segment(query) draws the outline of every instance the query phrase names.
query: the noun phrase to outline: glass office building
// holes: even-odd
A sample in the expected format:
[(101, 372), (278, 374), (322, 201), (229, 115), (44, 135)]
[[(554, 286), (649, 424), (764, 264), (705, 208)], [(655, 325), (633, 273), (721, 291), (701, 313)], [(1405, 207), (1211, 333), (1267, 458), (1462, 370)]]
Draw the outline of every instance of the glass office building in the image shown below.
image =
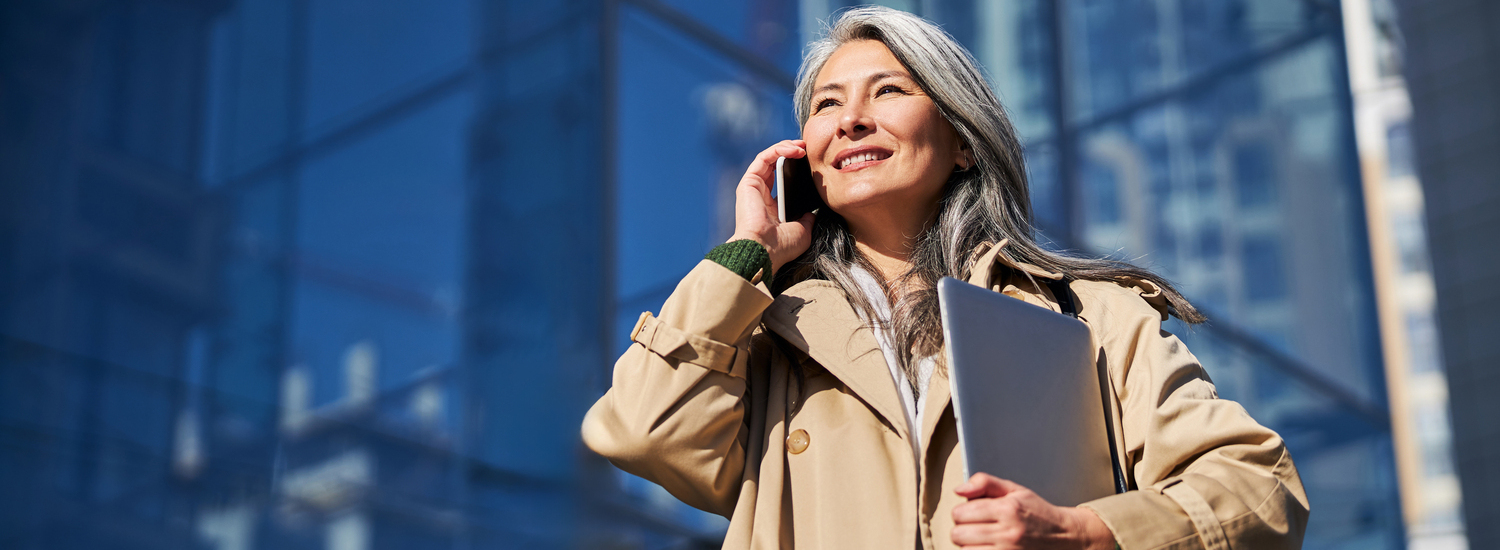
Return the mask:
[(1026, 142), (1035, 205), (1044, 235), (1059, 246), (1129, 260), (1167, 275), (1211, 320), (1203, 327), (1169, 326), (1198, 354), (1223, 396), (1241, 401), (1257, 419), (1283, 433), (1302, 474), (1314, 510), (1306, 539), (1308, 548), (1387, 548), (1403, 546), (1356, 152), (1340, 14), (1336, 3), (1285, 1), (1228, 2), (1075, 0), (982, 3), (947, 20), (958, 37), (972, 32), (971, 48), (987, 67)]
[(1284, 435), (1300, 469), (1314, 510), (1306, 541), (1309, 548), (1389, 548), (1403, 545), (1368, 257), (1340, 17), (1336, 4), (1288, 1), (1200, 2), (1160, 0), (975, 3), (974, 16), (953, 16), (955, 34), (974, 33), (971, 47), (985, 64), (1026, 141), (1036, 207), (1044, 235), (1060, 247), (1115, 256), (1163, 272), (1211, 319), (1204, 327), (1170, 327), (1198, 354), (1223, 396), (1243, 402), (1254, 416)]
[[(0, 131), (0, 458), (0, 545), (9, 548), (383, 548), (716, 547), (726, 522), (680, 504), (654, 485), (617, 471), (578, 442), (580, 416), (608, 384), (611, 365), (640, 311), (657, 309), (679, 278), (732, 230), (733, 186), (753, 153), (796, 132), (789, 97), (801, 45), (840, 3), (812, 0), (523, 2), (506, 0), (136, 0), (127, 2), (7, 2), (0, 43), (5, 92)], [(1308, 548), (1384, 548), (1402, 544), (1359, 199), (1338, 13), (1315, 2), (920, 1), (893, 4), (941, 22), (985, 63), (1024, 136), (1044, 235), (1058, 246), (1119, 255), (1167, 273), (1215, 321), (1182, 333), (1221, 388), (1287, 437), (1313, 501)]]

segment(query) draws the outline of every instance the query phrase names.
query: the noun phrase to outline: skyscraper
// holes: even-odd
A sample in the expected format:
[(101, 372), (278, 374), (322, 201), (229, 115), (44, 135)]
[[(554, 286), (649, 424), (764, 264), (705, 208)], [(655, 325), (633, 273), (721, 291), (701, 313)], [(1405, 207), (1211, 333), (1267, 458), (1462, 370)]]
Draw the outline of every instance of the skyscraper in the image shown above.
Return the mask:
[[(582, 449), (576, 432), (583, 411), (608, 385), (611, 367), (640, 311), (657, 309), (681, 276), (732, 229), (733, 188), (750, 157), (771, 142), (797, 136), (789, 99), (801, 47), (840, 1), (591, 0), (572, 2), (361, 0), (138, 0), (130, 2), (16, 2), (5, 4), (0, 156), (0, 480), (17, 489), (0, 497), (0, 546), (35, 547), (220, 548), (609, 547), (716, 546), (726, 522), (691, 508)], [(1308, 548), (1400, 546), (1401, 537), (1363, 230), (1338, 12), (1303, 1), (972, 1), (891, 2), (941, 22), (984, 62), (1024, 137), (1042, 231), (1058, 246), (1129, 258), (1171, 276), (1215, 321), (1183, 334), (1224, 393), (1286, 436), (1314, 502)]]
[(1438, 2), (1397, 2), (1405, 45), (1404, 76), (1412, 98), (1413, 124), (1410, 132), (1425, 199), (1423, 203), (1431, 248), (1431, 269), (1436, 295), (1437, 336), (1445, 362), (1452, 415), (1454, 461), (1462, 488), (1464, 523), (1472, 549), (1500, 546), (1500, 454), (1500, 411), (1492, 394), (1500, 385), (1494, 365), (1500, 348), (1490, 310), (1497, 304), (1496, 282), (1500, 280), (1500, 257), (1492, 240), (1500, 231), (1500, 221), (1494, 214), (1500, 201), (1500, 187), (1494, 183), (1498, 159), (1493, 153), (1500, 142), (1500, 115), (1492, 101), (1500, 84), (1500, 48), (1492, 38), (1500, 13), (1494, 3), (1455, 0)]
[(929, 10), (970, 46), (987, 68), (1025, 141), (1035, 206), (1043, 234), (1060, 247), (1129, 260), (1167, 275), (1211, 320), (1205, 326), (1172, 328), (1198, 355), (1223, 396), (1241, 401), (1253, 416), (1283, 434), (1304, 478), (1313, 508), (1306, 547), (1394, 548), (1404, 546), (1395, 482), (1379, 335), (1374, 320), (1374, 301), (1339, 10), (1337, 4), (1293, 2), (1191, 2), (1172, 0), (1121, 2), (1078, 0), (981, 3), (945, 2)]

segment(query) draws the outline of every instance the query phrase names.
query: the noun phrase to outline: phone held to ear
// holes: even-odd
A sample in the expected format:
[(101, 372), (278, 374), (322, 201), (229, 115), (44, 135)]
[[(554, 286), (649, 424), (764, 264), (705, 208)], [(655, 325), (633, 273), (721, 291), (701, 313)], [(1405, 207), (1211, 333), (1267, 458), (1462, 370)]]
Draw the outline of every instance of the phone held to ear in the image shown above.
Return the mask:
[(779, 219), (783, 223), (797, 220), (807, 213), (818, 209), (824, 206), (815, 186), (809, 164), (806, 158), (793, 158), (781, 157), (777, 159), (776, 172), (776, 195)]

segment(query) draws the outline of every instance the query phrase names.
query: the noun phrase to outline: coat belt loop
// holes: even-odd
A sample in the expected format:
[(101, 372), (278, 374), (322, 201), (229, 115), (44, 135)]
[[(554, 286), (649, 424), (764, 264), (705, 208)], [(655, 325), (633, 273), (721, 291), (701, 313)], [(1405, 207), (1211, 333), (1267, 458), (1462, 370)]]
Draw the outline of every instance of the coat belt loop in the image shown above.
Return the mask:
[(630, 340), (637, 341), (637, 336), (642, 330), (646, 323), (652, 316), (651, 312), (647, 311), (648, 312), (642, 312), (630, 333)]
[(1182, 507), (1193, 524), (1205, 550), (1230, 550), (1223, 527), (1218, 520), (1210, 506), (1196, 490), (1180, 479), (1175, 482), (1163, 488), (1162, 493), (1171, 498)]

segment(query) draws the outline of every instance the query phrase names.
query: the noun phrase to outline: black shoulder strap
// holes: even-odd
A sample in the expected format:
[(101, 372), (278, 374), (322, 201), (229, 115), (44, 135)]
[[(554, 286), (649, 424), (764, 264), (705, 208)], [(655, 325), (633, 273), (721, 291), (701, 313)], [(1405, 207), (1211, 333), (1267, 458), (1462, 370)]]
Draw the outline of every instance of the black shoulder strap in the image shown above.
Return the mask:
[[(1099, 376), (1101, 395), (1106, 396), (1103, 400), (1103, 405), (1112, 465), (1112, 471), (1117, 493), (1123, 493), (1128, 491), (1127, 481), (1120, 464), (1119, 453), (1112, 425), (1112, 408), (1108, 399), (1110, 384), (1105, 365), (1101, 363), (1099, 367)], [(1059, 279), (1048, 281), (1048, 285), (1063, 314), (1079, 319), (1079, 311), (1067, 281)]]
[(1057, 280), (1048, 280), (1048, 285), (1063, 314), (1067, 315), (1076, 319), (1079, 317), (1079, 313), (1070, 291), (1068, 283), (1065, 280), (1059, 279)]

